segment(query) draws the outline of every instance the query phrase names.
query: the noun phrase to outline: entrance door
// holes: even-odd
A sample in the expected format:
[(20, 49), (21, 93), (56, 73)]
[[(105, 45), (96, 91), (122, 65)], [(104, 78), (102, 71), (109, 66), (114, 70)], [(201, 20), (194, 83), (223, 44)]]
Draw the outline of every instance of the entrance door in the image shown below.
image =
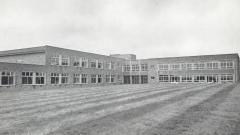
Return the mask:
[(180, 76), (178, 76), (170, 75), (170, 82), (180, 82)]

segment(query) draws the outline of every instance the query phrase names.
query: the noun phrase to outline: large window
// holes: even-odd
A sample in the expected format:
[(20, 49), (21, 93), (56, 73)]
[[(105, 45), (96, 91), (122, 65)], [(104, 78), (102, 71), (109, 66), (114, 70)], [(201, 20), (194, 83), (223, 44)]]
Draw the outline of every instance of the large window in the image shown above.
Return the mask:
[(171, 64), (170, 66), (171, 70), (180, 70), (180, 64)]
[(33, 72), (22, 72), (22, 84), (33, 84)]
[(159, 75), (159, 82), (169, 82), (169, 76), (167, 75)]
[(98, 69), (103, 69), (103, 62), (99, 61), (98, 62)]
[(193, 69), (196, 70), (200, 70), (204, 69), (204, 65), (206, 64), (203, 63), (194, 63), (193, 67), (194, 65)]
[(88, 59), (86, 58), (81, 58), (82, 66), (84, 68), (88, 68)]
[(221, 69), (232, 69), (233, 67), (233, 61), (225, 61), (221, 62)]
[(74, 58), (73, 66), (81, 67), (81, 59), (77, 57)]
[(224, 82), (233, 82), (233, 75), (231, 74), (221, 74), (221, 81)]
[(133, 64), (132, 67), (132, 71), (139, 71), (139, 65), (137, 64)]
[(59, 61), (60, 59), (59, 60), (59, 55), (55, 55), (51, 57), (50, 60), (51, 65), (60, 65)]
[(218, 62), (207, 62), (207, 69), (218, 69)]
[(148, 71), (148, 64), (141, 64), (141, 71)]
[(59, 84), (60, 73), (59, 75), (59, 73), (51, 73), (51, 84)]
[(86, 84), (87, 82), (87, 74), (82, 74), (81, 83)]
[(56, 65), (69, 66), (69, 64), (70, 58), (67, 56), (57, 55), (55, 55), (51, 57), (50, 60), (51, 65)]
[(194, 82), (205, 82), (205, 76), (201, 75), (194, 75)]
[(80, 83), (81, 79), (81, 78), (80, 74), (74, 74), (73, 78), (74, 76), (73, 81), (73, 83), (76, 84), (80, 84), (81, 82)]
[(62, 56), (61, 63), (61, 65), (65, 66), (69, 66), (69, 62), (70, 60), (68, 56)]
[(187, 63), (187, 68), (188, 70), (192, 70), (192, 64), (191, 63)]
[(35, 78), (36, 84), (42, 85), (43, 84), (45, 84), (45, 74), (44, 73), (40, 73), (39, 72), (35, 73), (36, 75), (36, 80)]
[(182, 76), (182, 82), (192, 82), (192, 76)]
[(68, 84), (69, 82), (68, 83), (69, 74), (67, 73), (62, 73), (61, 76), (62, 74), (61, 79), (61, 83), (64, 84)]
[(90, 67), (92, 68), (96, 68), (96, 60), (92, 60), (90, 63)]
[(123, 71), (130, 71), (130, 65), (123, 65)]
[(94, 74), (92, 75), (91, 76), (91, 83), (97, 83), (96, 79), (96, 75)]
[(0, 85), (13, 85), (14, 83), (14, 73), (13, 72), (9, 72), (5, 71), (7, 72), (0, 72)]
[(159, 70), (169, 70), (169, 68), (168, 64), (159, 64), (158, 67)]

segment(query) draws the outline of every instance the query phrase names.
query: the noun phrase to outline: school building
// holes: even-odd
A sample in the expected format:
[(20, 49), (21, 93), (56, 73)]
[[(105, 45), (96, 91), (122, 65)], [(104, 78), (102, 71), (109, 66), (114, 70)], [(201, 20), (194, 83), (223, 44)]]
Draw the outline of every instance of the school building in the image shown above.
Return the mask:
[(39, 46), (41, 47), (36, 47), (4, 51), (0, 51), (0, 89), (35, 89), (58, 88), (79, 87), (83, 87), (103, 85), (126, 84), (164, 83), (227, 83), (225, 82), (234, 83), (239, 81), (239, 57), (237, 53), (233, 54), (204, 55), (200, 56), (175, 57), (163, 58), (141, 59), (136, 59), (136, 55), (132, 54), (114, 54), (109, 56), (96, 54), (73, 50), (49, 46)]

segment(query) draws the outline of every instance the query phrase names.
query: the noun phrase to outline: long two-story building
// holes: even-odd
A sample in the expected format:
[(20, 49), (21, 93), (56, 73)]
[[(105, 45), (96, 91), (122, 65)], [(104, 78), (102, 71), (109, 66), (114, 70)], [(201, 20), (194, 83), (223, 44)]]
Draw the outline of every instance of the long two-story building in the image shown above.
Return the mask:
[(4, 51), (0, 52), (0, 89), (40, 89), (53, 88), (76, 87), (96, 86), (101, 85), (126, 84), (162, 83), (218, 83), (229, 82), (234, 83), (239, 81), (239, 58), (238, 54), (202, 55), (204, 56), (172, 57), (168, 58), (136, 59), (136, 56), (132, 54), (117, 54), (108, 56), (61, 48), (50, 46), (42, 46), (40, 47), (36, 47)]

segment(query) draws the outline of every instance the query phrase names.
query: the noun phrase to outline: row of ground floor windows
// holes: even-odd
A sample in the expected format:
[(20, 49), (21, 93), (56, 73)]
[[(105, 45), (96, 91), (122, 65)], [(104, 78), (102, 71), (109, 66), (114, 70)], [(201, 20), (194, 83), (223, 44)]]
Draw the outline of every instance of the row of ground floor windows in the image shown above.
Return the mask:
[(124, 78), (124, 84), (143, 84), (148, 83), (148, 76), (146, 75), (135, 75), (129, 76), (131, 75), (128, 75), (124, 76), (123, 80)]
[(219, 81), (224, 82), (233, 82), (233, 75), (231, 74), (221, 74), (219, 75), (216, 74), (212, 75), (188, 75), (184, 76), (172, 75), (159, 75), (159, 82), (221, 82)]
[[(46, 75), (45, 73), (33, 72), (22, 72), (21, 77), (21, 84), (28, 85), (42, 85), (46, 84)], [(69, 84), (69, 74), (67, 73), (51, 73), (50, 79), (50, 83), (53, 84)], [(1, 86), (5, 86), (14, 85), (15, 83), (15, 76), (14, 72), (0, 72), (0, 84)], [(88, 74), (73, 74), (73, 83), (76, 84), (87, 84), (88, 82)], [(90, 75), (90, 83), (103, 83), (103, 75), (99, 74), (98, 75), (94, 74)], [(115, 81), (115, 75), (106, 75), (106, 79), (105, 77), (107, 83), (114, 83)]]

